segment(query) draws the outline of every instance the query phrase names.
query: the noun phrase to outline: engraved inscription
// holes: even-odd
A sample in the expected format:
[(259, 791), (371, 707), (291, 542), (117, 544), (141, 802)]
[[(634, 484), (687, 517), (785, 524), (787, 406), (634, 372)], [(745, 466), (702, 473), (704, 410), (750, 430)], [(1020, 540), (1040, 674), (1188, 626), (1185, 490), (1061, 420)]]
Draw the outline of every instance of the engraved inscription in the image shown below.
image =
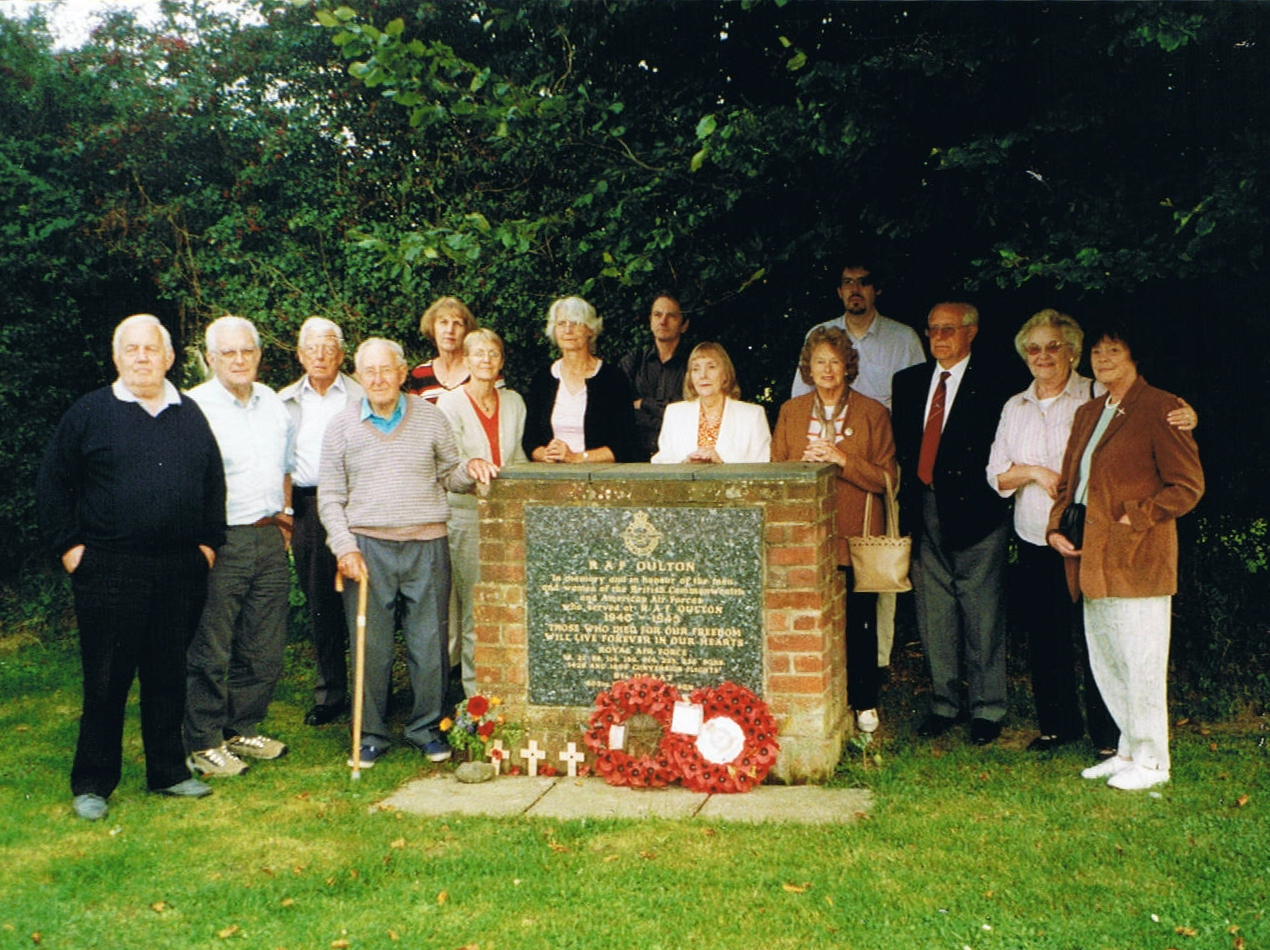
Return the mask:
[[(762, 514), (758, 508), (624, 508), (533, 506), (526, 509), (529, 702), (546, 705), (589, 705), (597, 694), (619, 679), (642, 673), (660, 677), (685, 691), (730, 680), (762, 692)], [(632, 539), (656, 539), (656, 544), (632, 543)]]

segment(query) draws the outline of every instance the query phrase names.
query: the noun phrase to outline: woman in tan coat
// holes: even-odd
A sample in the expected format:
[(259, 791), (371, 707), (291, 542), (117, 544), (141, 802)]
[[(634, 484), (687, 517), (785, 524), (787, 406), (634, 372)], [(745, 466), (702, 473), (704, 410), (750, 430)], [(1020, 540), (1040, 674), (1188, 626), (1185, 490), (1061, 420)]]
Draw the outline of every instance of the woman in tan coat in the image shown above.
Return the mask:
[[(1083, 595), (1086, 633), (1092, 670), (1102, 696), (1120, 731), (1117, 754), (1081, 772), (1086, 779), (1106, 778), (1114, 789), (1145, 789), (1168, 781), (1170, 769), (1166, 690), (1172, 595), (1177, 590), (1177, 519), (1194, 508), (1204, 492), (1204, 476), (1192, 434), (1169, 425), (1166, 416), (1177, 404), (1176, 396), (1148, 385), (1139, 372), (1128, 334), (1119, 328), (1108, 328), (1089, 337), (1096, 341), (1091, 352), (1092, 371), (1108, 393), (1083, 405), (1076, 413), (1047, 530), (1047, 542), (1064, 557), (1072, 599)], [(1069, 508), (1078, 513), (1084, 505), (1083, 532), (1063, 517)]]
[[(866, 496), (884, 492), (886, 474), (896, 483), (895, 448), (889, 413), (882, 404), (849, 388), (858, 373), (858, 356), (846, 331), (835, 327), (817, 327), (806, 337), (799, 363), (801, 378), (815, 390), (783, 404), (771, 444), (771, 461), (799, 461), (831, 463), (838, 467), (837, 504), (837, 560), (845, 572), (848, 592), (852, 582), (847, 537), (862, 535)], [(877, 665), (876, 594), (851, 593), (847, 611), (848, 700), (856, 711), (858, 729), (871, 733), (878, 727), (877, 702), (880, 678)], [(882, 533), (882, 503), (876, 499), (872, 509), (870, 533)]]

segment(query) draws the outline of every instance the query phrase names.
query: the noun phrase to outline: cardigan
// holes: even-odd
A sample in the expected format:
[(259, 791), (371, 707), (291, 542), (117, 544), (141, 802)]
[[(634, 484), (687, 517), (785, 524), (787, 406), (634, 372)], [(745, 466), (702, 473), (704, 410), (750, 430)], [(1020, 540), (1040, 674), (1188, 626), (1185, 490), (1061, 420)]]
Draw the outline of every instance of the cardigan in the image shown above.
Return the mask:
[[(771, 435), (765, 411), (761, 406), (726, 397), (715, 450), (725, 463), (765, 463), (771, 460)], [(682, 463), (699, 445), (700, 400), (674, 402), (666, 408), (658, 440), (658, 451), (650, 461), (657, 463)]]
[[(837, 557), (839, 565), (850, 565), (848, 537), (863, 535), (865, 499), (868, 494), (879, 495), (885, 491), (885, 474), (890, 473), (893, 486), (896, 481), (895, 448), (890, 415), (882, 403), (851, 389), (844, 427), (853, 433), (838, 440), (835, 446), (847, 456), (847, 464), (837, 470), (836, 511)], [(814, 392), (789, 400), (782, 406), (772, 441), (772, 461), (799, 461), (807, 445), (815, 398)], [(881, 534), (885, 530), (883, 504), (876, 498), (871, 513), (869, 534)]]
[[(584, 418), (585, 447), (592, 449), (608, 446), (618, 462), (637, 461), (639, 452), (635, 426), (633, 404), (635, 396), (625, 375), (616, 364), (604, 360), (597, 373), (586, 381), (587, 402)], [(553, 438), (551, 418), (559, 382), (547, 365), (534, 376), (529, 390), (523, 447), (526, 455), (531, 459), (534, 449), (548, 444)]]
[[(1093, 453), (1089, 478), (1084, 540), (1080, 558), (1064, 558), (1072, 600), (1083, 594), (1086, 598), (1165, 596), (1177, 592), (1177, 518), (1192, 510), (1204, 493), (1205, 483), (1197, 447), (1192, 434), (1170, 426), (1165, 416), (1178, 405), (1175, 395), (1153, 387), (1140, 376), (1131, 386)], [(1077, 411), (1064, 457), (1057, 497), (1050, 514), (1047, 533), (1058, 531), (1062, 516), (1076, 493), (1081, 458), (1108, 399), (1106, 394), (1088, 402)], [(1121, 515), (1128, 515), (1130, 524), (1118, 523)]]
[[(492, 450), (483, 425), (465, 389), (460, 388), (442, 393), (435, 403), (449, 421), (461, 456), (466, 459), (477, 458), (492, 461)], [(503, 465), (528, 462), (521, 444), (527, 408), (520, 394), (511, 389), (495, 389), (499, 399), (498, 417), (500, 450)], [(450, 492), (447, 496), (451, 508), (477, 508), (477, 500), (475, 494)]]

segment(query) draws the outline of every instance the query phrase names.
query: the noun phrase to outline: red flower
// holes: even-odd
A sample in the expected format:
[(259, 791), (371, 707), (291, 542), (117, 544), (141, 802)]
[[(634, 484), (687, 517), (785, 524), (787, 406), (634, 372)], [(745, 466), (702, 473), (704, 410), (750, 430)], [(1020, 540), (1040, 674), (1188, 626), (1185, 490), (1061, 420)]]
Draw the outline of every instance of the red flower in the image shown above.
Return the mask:
[(496, 727), (496, 723), (492, 721), (487, 721), (478, 726), (477, 733), (482, 739), (489, 739), (492, 735)]
[(478, 719), (486, 714), (490, 708), (488, 699), (479, 695), (469, 698), (467, 706), (467, 711), (473, 718)]

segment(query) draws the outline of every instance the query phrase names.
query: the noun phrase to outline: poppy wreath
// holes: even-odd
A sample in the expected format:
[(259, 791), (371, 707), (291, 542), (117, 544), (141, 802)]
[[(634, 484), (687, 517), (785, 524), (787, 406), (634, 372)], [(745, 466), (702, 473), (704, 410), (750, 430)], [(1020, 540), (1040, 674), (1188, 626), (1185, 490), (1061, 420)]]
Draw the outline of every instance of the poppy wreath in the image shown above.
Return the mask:
[(728, 793), (745, 792), (762, 783), (775, 762), (779, 751), (776, 724), (767, 704), (749, 689), (731, 682), (726, 682), (719, 687), (698, 688), (689, 699), (703, 707), (702, 729), (699, 735), (670, 734), (669, 751), (683, 785), (691, 790), (710, 793)]
[[(676, 779), (677, 775), (667, 750), (671, 737), (670, 728), (675, 702), (681, 698), (678, 690), (661, 680), (650, 676), (638, 676), (615, 683), (609, 690), (598, 694), (584, 741), (595, 755), (595, 768), (608, 784), (615, 786), (650, 787), (666, 786)], [(641, 713), (650, 716), (661, 725), (664, 735), (654, 755), (634, 756), (622, 749), (608, 748), (610, 726), (624, 724), (633, 716)]]

